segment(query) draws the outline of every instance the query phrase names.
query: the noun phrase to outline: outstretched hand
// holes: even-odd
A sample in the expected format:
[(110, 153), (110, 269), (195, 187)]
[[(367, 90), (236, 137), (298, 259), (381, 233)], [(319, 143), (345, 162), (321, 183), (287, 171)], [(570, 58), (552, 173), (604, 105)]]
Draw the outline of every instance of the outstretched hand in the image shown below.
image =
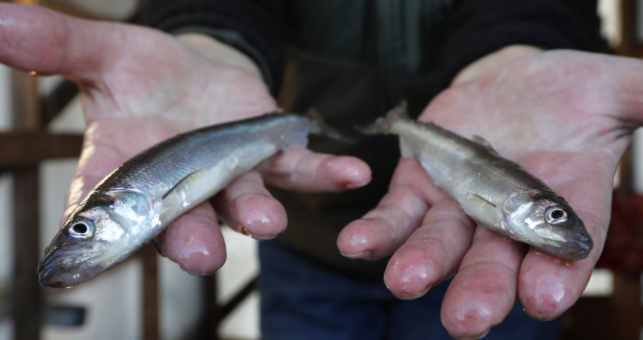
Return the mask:
[(375, 259), (394, 253), (385, 272), (385, 281), (390, 290), (399, 298), (410, 299), (423, 295), (433, 286), (455, 275), (442, 304), (442, 323), (454, 337), (473, 338), (483, 335), (504, 319), (519, 298), (528, 314), (538, 319), (549, 320), (558, 317), (579, 298), (601, 253), (608, 227), (614, 173), (621, 156), (630, 141), (633, 129), (643, 123), (643, 62), (632, 59), (569, 51), (537, 52), (450, 88), (430, 103), (418, 120), (432, 122), (469, 138), (475, 135), (483, 136), (502, 156), (515, 161), (542, 180), (568, 201), (584, 222), (595, 243), (595, 247), (586, 260), (567, 261), (537, 251), (476, 225), (447, 195), (433, 185), (423, 168), (413, 159), (402, 158), (391, 183), (389, 192), (376, 208), (359, 220), (348, 225), (339, 236), (338, 245), (342, 253), (352, 258)]
[[(28, 6), (0, 4), (0, 62), (14, 68), (43, 75), (60, 74), (77, 82), (81, 89), (87, 127), (82, 155), (68, 193), (64, 220), (95, 185), (114, 169), (139, 152), (178, 133), (203, 126), (251, 117), (276, 110), (276, 105), (251, 62), (233, 49), (206, 37), (187, 36), (183, 41), (154, 30), (131, 25), (75, 19), (49, 10)], [(365, 163), (355, 158), (316, 154), (303, 149), (294, 149), (277, 155), (263, 166), (261, 172), (252, 171), (234, 181), (210, 202), (203, 203), (176, 220), (158, 239), (162, 253), (180, 264), (185, 271), (195, 274), (211, 274), (225, 262), (225, 248), (216, 215), (232, 227), (243, 231), (259, 239), (272, 238), (285, 229), (287, 223), (284, 208), (264, 189), (264, 179), (276, 185), (302, 191), (336, 192), (365, 185), (370, 179), (370, 171)]]

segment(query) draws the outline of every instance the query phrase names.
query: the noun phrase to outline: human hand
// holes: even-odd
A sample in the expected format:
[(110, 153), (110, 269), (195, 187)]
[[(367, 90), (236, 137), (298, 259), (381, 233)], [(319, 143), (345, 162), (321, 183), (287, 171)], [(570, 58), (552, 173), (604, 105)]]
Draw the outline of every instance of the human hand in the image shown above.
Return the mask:
[[(137, 153), (175, 134), (198, 127), (251, 117), (275, 110), (276, 106), (253, 63), (235, 50), (204, 36), (190, 35), (178, 39), (154, 30), (131, 25), (75, 19), (38, 7), (0, 4), (0, 62), (23, 71), (34, 71), (41, 75), (60, 74), (77, 82), (81, 90), (87, 127), (82, 154), (68, 193), (63, 221), (98, 182), (114, 169)], [(210, 202), (203, 203), (176, 220), (157, 240), (163, 254), (180, 264), (184, 271), (195, 274), (209, 274), (219, 268), (225, 260), (225, 248), (216, 215), (234, 228), (245, 230), (256, 238), (272, 238), (285, 229), (287, 223), (284, 209), (264, 188), (263, 180), (291, 189), (311, 192), (340, 191), (361, 186), (370, 181), (370, 171), (365, 163), (355, 158), (316, 154), (303, 149), (293, 149), (275, 156), (261, 167), (261, 175), (253, 170), (234, 181)]]
[(568, 261), (536, 251), (484, 228), (477, 227), (447, 195), (433, 185), (422, 167), (413, 159), (402, 158), (391, 183), (389, 192), (375, 209), (345, 228), (337, 240), (342, 253), (354, 258), (375, 259), (394, 253), (385, 272), (385, 283), (398, 298), (411, 299), (423, 295), (433, 286), (455, 274), (442, 304), (442, 322), (451, 335), (461, 338), (477, 338), (505, 319), (518, 297), (529, 315), (546, 321), (558, 317), (576, 301), (586, 286), (604, 243), (609, 221), (614, 172), (635, 127), (643, 123), (643, 83), (640, 78), (643, 62), (632, 59), (569, 51), (537, 52), (475, 77), (470, 77), (446, 90), (430, 103), (418, 120), (430, 121), (469, 138), (473, 135), (483, 136), (502, 156), (515, 161), (542, 180), (568, 201), (584, 222), (596, 245), (586, 260)]

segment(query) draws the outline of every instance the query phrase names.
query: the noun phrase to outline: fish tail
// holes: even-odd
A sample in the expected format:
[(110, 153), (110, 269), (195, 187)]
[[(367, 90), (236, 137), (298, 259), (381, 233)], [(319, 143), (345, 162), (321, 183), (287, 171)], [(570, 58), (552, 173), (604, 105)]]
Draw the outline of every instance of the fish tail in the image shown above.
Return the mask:
[(386, 118), (392, 122), (401, 119), (410, 119), (410, 118), (407, 112), (407, 102), (404, 100), (402, 100), (392, 109), (386, 114)]
[(393, 123), (401, 119), (410, 119), (407, 112), (407, 103), (403, 99), (400, 103), (388, 112), (387, 111), (386, 117), (380, 117), (374, 122), (366, 126), (355, 126), (356, 129), (361, 132), (367, 134), (389, 134)]
[(321, 114), (315, 108), (311, 108), (306, 111), (305, 116), (314, 122), (319, 128), (319, 133), (329, 138), (337, 140), (347, 144), (355, 144), (357, 141), (357, 139), (327, 124), (324, 120)]

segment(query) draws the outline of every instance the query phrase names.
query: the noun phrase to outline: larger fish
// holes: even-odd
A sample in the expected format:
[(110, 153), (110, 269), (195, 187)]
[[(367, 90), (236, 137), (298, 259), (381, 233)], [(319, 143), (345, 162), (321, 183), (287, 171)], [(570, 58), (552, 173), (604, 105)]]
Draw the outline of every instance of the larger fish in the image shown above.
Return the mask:
[(56, 287), (70, 287), (88, 281), (117, 264), (160, 233), (168, 224), (183, 213), (217, 193), (236, 177), (250, 170), (263, 160), (288, 147), (306, 145), (308, 133), (323, 133), (333, 136), (337, 135), (333, 130), (323, 124), (316, 114), (305, 116), (283, 113), (274, 113), (241, 121), (198, 129), (167, 140), (139, 154), (115, 170), (93, 189), (72, 213), (46, 250), (38, 269), (40, 283), (45, 286)]
[(406, 157), (417, 159), (430, 176), (433, 182), (452, 198), (457, 201), (466, 214), (479, 224), (515, 240), (526, 243), (545, 252), (567, 259), (578, 260), (585, 259), (593, 248), (593, 242), (582, 221), (563, 198), (557, 195), (539, 179), (525, 171), (517, 164), (498, 155), (487, 142), (479, 137), (474, 137), (477, 141), (472, 141), (446, 130), (432, 123), (422, 123), (408, 118), (405, 105), (401, 104), (388, 113), (386, 118), (381, 118), (363, 130), (368, 133), (399, 134), (402, 155)]

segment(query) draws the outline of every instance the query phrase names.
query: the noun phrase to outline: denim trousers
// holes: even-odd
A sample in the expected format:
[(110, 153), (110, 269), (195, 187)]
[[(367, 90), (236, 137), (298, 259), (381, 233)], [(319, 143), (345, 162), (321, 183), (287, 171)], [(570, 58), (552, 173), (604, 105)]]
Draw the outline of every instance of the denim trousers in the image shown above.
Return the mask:
[[(276, 240), (260, 242), (259, 251), (261, 269), (260, 280), (261, 308), (260, 309), (262, 340), (313, 340), (318, 339), (349, 340), (366, 339), (415, 340), (419, 339), (438, 340), (452, 339), (440, 322), (440, 307), (450, 281), (446, 281), (434, 287), (425, 295), (415, 300), (400, 300), (394, 297), (385, 286), (382, 276), (370, 279), (338, 272), (311, 259)], [(535, 320), (524, 312), (519, 301), (502, 323), (494, 327), (485, 338), (495, 340), (557, 340), (561, 319), (547, 322)]]

